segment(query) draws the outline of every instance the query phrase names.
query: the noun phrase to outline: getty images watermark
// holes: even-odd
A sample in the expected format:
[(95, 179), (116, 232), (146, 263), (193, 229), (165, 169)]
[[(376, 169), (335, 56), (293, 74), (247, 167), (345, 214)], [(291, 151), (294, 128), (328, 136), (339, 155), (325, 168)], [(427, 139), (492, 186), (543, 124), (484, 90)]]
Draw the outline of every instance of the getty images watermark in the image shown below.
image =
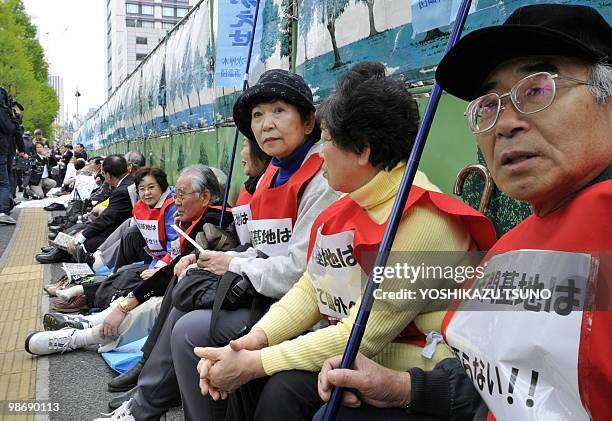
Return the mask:
[(410, 301), (421, 300), (430, 302), (440, 300), (449, 304), (455, 300), (462, 300), (461, 310), (515, 310), (555, 312), (560, 315), (567, 315), (572, 311), (584, 309), (590, 283), (598, 274), (598, 258), (586, 254), (535, 250), (520, 250), (487, 256), (483, 263), (484, 253), (428, 252), (393, 253), (385, 267), (375, 267), (371, 270), (373, 281), (379, 285), (374, 291), (375, 309), (384, 303), (395, 302), (394, 306), (401, 308), (409, 305)]
[[(375, 299), (392, 300), (416, 299), (431, 300), (502, 300), (549, 300), (552, 296), (552, 291), (547, 288), (540, 289), (528, 288), (497, 288), (498, 284), (492, 284), (490, 288), (476, 289), (467, 289), (455, 286), (444, 288), (419, 287), (415, 289), (409, 288), (401, 288), (397, 290), (386, 290), (381, 287), (374, 291)], [(384, 281), (390, 279), (397, 280), (414, 284), (418, 281), (423, 282), (429, 280), (450, 280), (462, 285), (465, 281), (473, 280), (477, 282), (486, 276), (487, 263), (481, 266), (430, 266), (423, 263), (415, 266), (407, 263), (397, 263), (393, 266), (377, 267), (373, 268), (373, 281), (380, 285)]]

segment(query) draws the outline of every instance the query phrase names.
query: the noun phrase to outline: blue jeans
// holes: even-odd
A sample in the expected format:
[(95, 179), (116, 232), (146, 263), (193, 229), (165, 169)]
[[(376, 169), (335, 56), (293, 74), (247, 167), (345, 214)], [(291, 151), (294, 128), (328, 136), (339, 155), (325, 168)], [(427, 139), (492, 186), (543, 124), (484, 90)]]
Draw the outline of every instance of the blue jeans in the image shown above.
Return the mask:
[(7, 154), (0, 154), (0, 212), (8, 214), (11, 209), (11, 195), (10, 190), (9, 167), (9, 159), (11, 159), (11, 156)]

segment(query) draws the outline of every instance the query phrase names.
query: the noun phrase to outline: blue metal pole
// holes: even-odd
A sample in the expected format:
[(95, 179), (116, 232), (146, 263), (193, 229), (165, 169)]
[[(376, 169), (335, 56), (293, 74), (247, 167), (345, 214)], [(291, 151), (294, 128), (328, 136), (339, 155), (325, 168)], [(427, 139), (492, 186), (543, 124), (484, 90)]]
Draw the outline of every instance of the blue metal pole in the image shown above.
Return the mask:
[[(435, 83), (429, 100), (413, 147), (391, 212), (375, 262), (373, 267), (384, 267), (388, 259), (393, 241), (395, 237), (403, 212), (420, 160), (442, 91), (439, 85)], [(357, 316), (346, 346), (341, 363), (341, 368), (347, 369), (352, 367), (357, 354), (374, 301), (374, 291), (378, 285), (373, 281), (372, 271), (368, 280)], [(445, 53), (449, 51), (459, 40), (471, 5), (471, 0), (463, 0), (453, 27)], [(325, 421), (334, 421), (340, 408), (344, 388), (335, 387), (332, 392), (330, 400), (327, 404), (323, 419)]]
[[(228, 173), (222, 204), (221, 217), (219, 224), (221, 228), (225, 215), (225, 212), (229, 196), (235, 157), (237, 150), (237, 146), (239, 134), (239, 131), (236, 125), (235, 129), (232, 150), (229, 159), (230, 159)], [(251, 59), (257, 25), (259, 8), (260, 6), (260, 0), (257, 0), (256, 2), (252, 33), (251, 35), (243, 84), (242, 91), (245, 91), (248, 87), (249, 82), (248, 82)]]

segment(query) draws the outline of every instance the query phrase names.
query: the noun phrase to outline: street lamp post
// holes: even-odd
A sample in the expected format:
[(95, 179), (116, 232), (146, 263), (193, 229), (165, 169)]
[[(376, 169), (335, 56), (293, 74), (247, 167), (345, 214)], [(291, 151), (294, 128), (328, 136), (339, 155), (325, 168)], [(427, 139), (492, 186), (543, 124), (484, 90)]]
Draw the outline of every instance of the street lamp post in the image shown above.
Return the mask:
[(81, 94), (78, 89), (78, 86), (75, 93), (76, 101), (76, 111), (77, 119), (78, 121), (79, 111), (79, 98), (81, 95)]

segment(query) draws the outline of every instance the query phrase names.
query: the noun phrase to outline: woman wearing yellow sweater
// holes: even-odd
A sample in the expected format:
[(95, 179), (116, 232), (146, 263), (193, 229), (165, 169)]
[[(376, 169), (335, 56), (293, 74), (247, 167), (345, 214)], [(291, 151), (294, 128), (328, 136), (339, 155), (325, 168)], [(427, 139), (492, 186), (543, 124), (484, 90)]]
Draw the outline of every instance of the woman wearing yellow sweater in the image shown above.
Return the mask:
[[(222, 348), (196, 348), (195, 353), (202, 358), (198, 366), (202, 395), (210, 394), (214, 399), (231, 397), (226, 420), (309, 420), (323, 403), (317, 393), (317, 374), (326, 358), (343, 352), (359, 306), (362, 275), (369, 272), (400, 184), (401, 179), (418, 127), (418, 111), (416, 103), (401, 82), (385, 76), (384, 65), (366, 61), (355, 66), (340, 79), (336, 90), (317, 111), (323, 130), (321, 156), (324, 160), (324, 174), (333, 189), (348, 194), (322, 212), (313, 225), (310, 239), (308, 270), (280, 301), (275, 304), (247, 335)], [(445, 302), (423, 299), (417, 289), (452, 289), (460, 287), (453, 279), (415, 279), (410, 282), (392, 277), (381, 282), (381, 291), (389, 292), (407, 288), (417, 292), (413, 299), (378, 299), (369, 319), (360, 351), (387, 367), (400, 370), (416, 367), (427, 370), (451, 355), (450, 350), (438, 340)], [(493, 227), (485, 218), (457, 200), (440, 193), (423, 174), (418, 173), (392, 248), (393, 252), (452, 252), (453, 265), (464, 265), (467, 251), (490, 246), (495, 241)], [(395, 254), (397, 262), (419, 265), (417, 253)]]

